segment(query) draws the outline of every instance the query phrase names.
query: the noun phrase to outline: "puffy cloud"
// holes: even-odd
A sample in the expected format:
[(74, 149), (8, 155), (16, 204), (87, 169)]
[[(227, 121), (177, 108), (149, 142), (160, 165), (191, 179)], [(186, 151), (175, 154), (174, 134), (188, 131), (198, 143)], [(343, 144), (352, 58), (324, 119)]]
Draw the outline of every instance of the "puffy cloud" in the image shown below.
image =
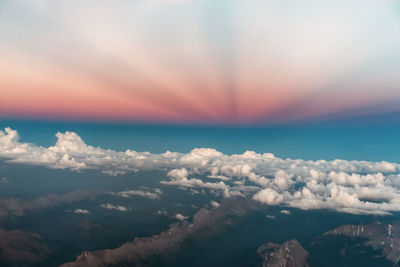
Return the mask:
[(288, 174), (283, 170), (278, 170), (275, 174), (275, 179), (274, 177), (273, 183), (281, 190), (285, 190), (289, 188), (294, 183), (291, 179), (292, 177), (293, 176)]
[(258, 201), (264, 203), (271, 205), (276, 205), (282, 203), (284, 199), (284, 197), (280, 194), (274, 190), (269, 188), (266, 188), (256, 193), (253, 197), (253, 199)]
[(224, 182), (213, 183), (211, 182), (204, 182), (203, 180), (194, 178), (190, 179), (188, 179), (188, 171), (184, 168), (180, 169), (174, 169), (169, 172), (168, 171), (168, 176), (172, 179), (169, 181), (162, 181), (163, 184), (176, 185), (183, 187), (196, 187), (212, 189), (216, 189), (223, 190), (228, 188)]
[(125, 206), (117, 205), (113, 205), (109, 203), (105, 203), (107, 204), (102, 204), (99, 206), (105, 209), (114, 210), (115, 210), (124, 212), (128, 210)]
[[(87, 145), (75, 132), (57, 133), (58, 140), (54, 146), (46, 148), (27, 143), (19, 143), (18, 132), (7, 127), (4, 131), (0, 131), (0, 157), (9, 159), (8, 161), (46, 166), (52, 168), (67, 168), (72, 170), (95, 169), (109, 175), (116, 175), (143, 170), (153, 170), (166, 171), (168, 177), (160, 183), (166, 185), (177, 186), (182, 189), (196, 189), (209, 190), (224, 197), (247, 196), (258, 202), (270, 205), (279, 205), (304, 209), (327, 209), (356, 214), (388, 214), (400, 210), (400, 164), (385, 162), (349, 161), (337, 159), (332, 161), (320, 160), (315, 161), (296, 159), (280, 159), (269, 153), (260, 154), (250, 151), (234, 155), (226, 155), (212, 148), (197, 148), (186, 154), (167, 151), (162, 154), (155, 154), (130, 150), (120, 152)], [(125, 197), (136, 195), (156, 199), (162, 193), (150, 190), (126, 190), (113, 194)]]
[(156, 189), (148, 190), (128, 190), (122, 191), (115, 193), (111, 193), (114, 195), (120, 196), (122, 197), (129, 198), (133, 196), (138, 196), (153, 199), (158, 199), (162, 193), (163, 192), (159, 189), (157, 187)]
[(18, 132), (8, 127), (3, 130), (5, 131), (0, 130), (0, 152), (1, 152), (0, 156), (13, 158), (13, 159), (22, 157), (30, 153), (36, 153), (41, 150), (43, 150), (39, 147), (26, 143), (20, 143), (19, 141), (19, 137)]
[(86, 145), (83, 141), (76, 133), (67, 131), (63, 134), (59, 132), (55, 135), (58, 139), (55, 145), (56, 146), (49, 147), (49, 151), (68, 153), (92, 153), (96, 151), (94, 150), (97, 150), (90, 146)]
[(288, 210), (281, 210), (280, 213), (282, 214), (289, 215), (292, 213)]
[(185, 178), (186, 179), (178, 180), (164, 181), (160, 182), (163, 184), (170, 185), (176, 185), (182, 187), (197, 187), (202, 188), (215, 189), (224, 190), (228, 188), (224, 182), (215, 183), (207, 182), (203, 182), (203, 180), (194, 178), (193, 179), (189, 179)]
[(176, 215), (175, 213), (175, 218), (181, 221), (182, 221), (188, 218), (188, 216), (185, 216), (179, 213), (177, 213)]
[(217, 208), (221, 205), (219, 203), (215, 201), (211, 201), (210, 204), (215, 208)]
[(174, 169), (169, 172), (168, 171), (168, 176), (171, 177), (172, 180), (183, 180), (187, 179), (189, 173), (188, 172), (185, 168), (181, 168), (183, 169)]
[(77, 214), (89, 214), (90, 212), (86, 209), (75, 209), (73, 212)]

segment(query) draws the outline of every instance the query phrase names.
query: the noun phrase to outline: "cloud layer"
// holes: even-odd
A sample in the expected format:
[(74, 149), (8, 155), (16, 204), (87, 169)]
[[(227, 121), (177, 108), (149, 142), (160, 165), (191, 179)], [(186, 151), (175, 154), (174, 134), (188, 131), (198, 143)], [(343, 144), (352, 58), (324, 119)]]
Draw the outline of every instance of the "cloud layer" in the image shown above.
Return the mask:
[[(53, 207), (63, 203), (74, 203), (102, 194), (106, 194), (105, 191), (98, 190), (96, 191), (74, 191), (69, 193), (63, 194), (52, 194), (41, 196), (31, 199), (26, 199), (11, 197), (0, 197), (0, 219), (8, 215), (17, 216), (21, 216), (29, 212), (42, 209)], [(76, 209), (73, 213), (89, 213), (89, 211), (81, 209)]]
[[(12, 162), (75, 170), (96, 169), (107, 175), (118, 175), (141, 170), (157, 170), (167, 172), (167, 177), (161, 184), (176, 186), (182, 189), (197, 188), (208, 190), (227, 198), (237, 196), (247, 196), (256, 201), (270, 205), (279, 205), (303, 209), (327, 209), (356, 214), (389, 214), (400, 210), (400, 165), (396, 163), (336, 160), (328, 161), (323, 160), (309, 161), (298, 159), (280, 159), (269, 153), (260, 154), (250, 151), (237, 155), (226, 155), (214, 149), (208, 148), (197, 148), (186, 154), (167, 151), (162, 154), (154, 154), (129, 150), (120, 152), (87, 145), (75, 132), (56, 133), (58, 139), (55, 145), (47, 148), (32, 144), (19, 142), (18, 133), (7, 127), (4, 131), (0, 131), (0, 156)], [(123, 191), (115, 194), (125, 197), (136, 195), (152, 198), (158, 198), (161, 191)]]

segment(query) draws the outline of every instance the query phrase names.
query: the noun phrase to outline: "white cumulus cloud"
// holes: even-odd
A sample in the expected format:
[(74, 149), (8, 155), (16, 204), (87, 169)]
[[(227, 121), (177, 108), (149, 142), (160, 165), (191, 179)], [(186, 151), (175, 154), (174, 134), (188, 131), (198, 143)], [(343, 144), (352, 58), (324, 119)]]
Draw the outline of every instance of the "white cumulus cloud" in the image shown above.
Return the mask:
[[(88, 145), (74, 132), (56, 133), (57, 141), (55, 145), (47, 148), (28, 143), (20, 143), (17, 131), (6, 127), (0, 134), (0, 157), (12, 162), (75, 170), (96, 169), (107, 175), (116, 175), (145, 170), (154, 170), (165, 171), (167, 175), (161, 184), (192, 190), (192, 192), (207, 190), (226, 198), (239, 196), (251, 198), (255, 201), (269, 205), (298, 208), (303, 210), (318, 209), (326, 209), (355, 214), (377, 214), (386, 215), (400, 211), (400, 164), (387, 162), (350, 161), (337, 159), (329, 161), (323, 160), (280, 159), (269, 153), (259, 154), (248, 150), (242, 154), (226, 155), (212, 148), (196, 148), (186, 154), (167, 151), (161, 154), (128, 150), (121, 152)], [(114, 194), (122, 197), (139, 196), (155, 199), (161, 195), (161, 191), (143, 188), (139, 190), (125, 190)]]
[(288, 210), (281, 210), (280, 213), (282, 214), (289, 215), (292, 213)]
[(73, 212), (77, 214), (89, 214), (90, 212), (86, 209), (75, 209)]
[(153, 199), (158, 199), (162, 193), (163, 192), (159, 189), (157, 187), (156, 189), (148, 190), (126, 190), (115, 193), (111, 193), (114, 195), (120, 196), (125, 198), (129, 198), (133, 196), (138, 196)]
[(187, 219), (188, 217), (189, 216), (185, 216), (179, 213), (177, 213), (176, 215), (175, 213), (175, 218), (181, 221)]
[(102, 204), (99, 206), (105, 209), (114, 210), (115, 210), (124, 212), (128, 210), (125, 206), (119, 205), (113, 205), (109, 203), (105, 203), (107, 204)]

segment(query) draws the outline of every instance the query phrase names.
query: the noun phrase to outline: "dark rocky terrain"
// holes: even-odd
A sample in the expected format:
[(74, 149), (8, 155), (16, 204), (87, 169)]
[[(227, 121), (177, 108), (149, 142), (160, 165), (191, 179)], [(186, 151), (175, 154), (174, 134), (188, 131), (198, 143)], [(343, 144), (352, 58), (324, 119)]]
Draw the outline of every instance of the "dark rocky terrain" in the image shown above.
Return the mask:
[(142, 238), (136, 238), (133, 242), (128, 242), (117, 248), (102, 250), (91, 252), (86, 251), (80, 254), (74, 262), (68, 263), (61, 265), (65, 267), (96, 266), (148, 266), (157, 265), (154, 260), (164, 256), (179, 249), (180, 245), (187, 239), (195, 236), (197, 238), (202, 236), (206, 237), (214, 234), (226, 225), (230, 225), (246, 213), (243, 204), (236, 202), (210, 209), (202, 208), (194, 215), (191, 223), (185, 220), (179, 223), (172, 224), (168, 230), (154, 236)]
[(400, 259), (400, 222), (399, 221), (392, 223), (385, 223), (377, 222), (372, 224), (362, 225), (344, 225), (323, 234), (326, 236), (331, 235), (338, 235), (347, 236), (353, 238), (353, 239), (362, 238), (366, 239), (364, 245), (373, 247), (376, 250), (381, 250), (387, 259), (397, 264), (399, 263)]
[(270, 266), (273, 267), (299, 267), (310, 266), (308, 262), (309, 253), (305, 250), (297, 240), (293, 239), (282, 244), (272, 243), (270, 242), (265, 244), (258, 248), (257, 253), (262, 257), (264, 261), (262, 265), (264, 267)]
[(27, 265), (30, 263), (39, 262), (43, 260), (51, 251), (49, 247), (41, 242), (41, 237), (36, 234), (19, 230), (7, 231), (0, 229), (0, 266), (20, 266)]

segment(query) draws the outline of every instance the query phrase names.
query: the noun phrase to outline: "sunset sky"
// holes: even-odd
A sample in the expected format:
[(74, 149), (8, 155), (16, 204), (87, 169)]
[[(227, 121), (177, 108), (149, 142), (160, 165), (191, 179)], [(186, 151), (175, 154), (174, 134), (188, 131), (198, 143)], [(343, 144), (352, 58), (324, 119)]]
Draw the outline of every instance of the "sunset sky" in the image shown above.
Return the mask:
[(2, 0), (0, 4), (0, 118), (32, 118), (106, 120), (154, 122), (226, 124), (288, 122), (329, 116), (347, 117), (357, 115), (394, 112), (400, 110), (400, 0), (299, 1), (179, 0), (45, 1)]

